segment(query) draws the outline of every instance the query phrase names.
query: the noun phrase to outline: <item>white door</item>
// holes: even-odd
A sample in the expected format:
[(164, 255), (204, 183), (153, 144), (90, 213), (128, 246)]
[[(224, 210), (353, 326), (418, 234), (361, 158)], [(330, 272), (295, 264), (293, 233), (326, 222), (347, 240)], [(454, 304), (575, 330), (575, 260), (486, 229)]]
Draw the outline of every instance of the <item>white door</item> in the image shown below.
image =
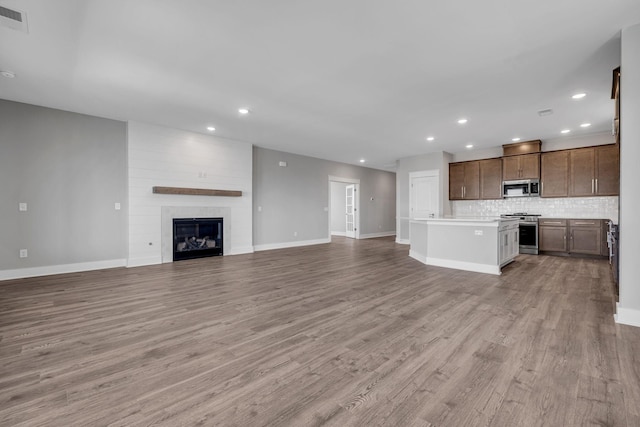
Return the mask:
[(437, 216), (439, 212), (439, 179), (438, 175), (433, 175), (416, 175), (410, 177), (410, 218), (425, 218)]
[(355, 184), (351, 184), (346, 186), (346, 237), (355, 238), (356, 236), (355, 209), (355, 201), (356, 193)]

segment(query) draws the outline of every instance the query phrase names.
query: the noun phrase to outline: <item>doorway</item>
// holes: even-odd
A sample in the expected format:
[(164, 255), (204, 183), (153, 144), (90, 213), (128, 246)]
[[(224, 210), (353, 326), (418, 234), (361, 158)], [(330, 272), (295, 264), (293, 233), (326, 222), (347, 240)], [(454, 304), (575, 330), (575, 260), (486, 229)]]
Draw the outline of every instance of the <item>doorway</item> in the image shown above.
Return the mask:
[(333, 236), (343, 236), (355, 239), (360, 239), (359, 184), (359, 179), (355, 179), (331, 176), (329, 176), (329, 219), (329, 229), (328, 231), (329, 239)]
[(410, 219), (435, 217), (440, 215), (439, 190), (439, 170), (431, 170), (427, 171), (411, 172), (409, 177), (410, 179), (410, 213)]

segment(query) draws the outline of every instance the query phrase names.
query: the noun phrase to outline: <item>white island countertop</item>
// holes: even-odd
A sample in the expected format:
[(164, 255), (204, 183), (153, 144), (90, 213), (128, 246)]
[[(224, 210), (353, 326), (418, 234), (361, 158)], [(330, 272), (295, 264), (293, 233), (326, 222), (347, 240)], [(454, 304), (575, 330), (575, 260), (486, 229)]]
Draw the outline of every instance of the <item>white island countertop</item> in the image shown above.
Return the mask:
[(504, 218), (492, 216), (479, 216), (477, 217), (449, 217), (417, 218), (410, 220), (410, 256), (424, 264), (499, 275), (503, 266), (514, 260), (518, 252), (518, 218)]

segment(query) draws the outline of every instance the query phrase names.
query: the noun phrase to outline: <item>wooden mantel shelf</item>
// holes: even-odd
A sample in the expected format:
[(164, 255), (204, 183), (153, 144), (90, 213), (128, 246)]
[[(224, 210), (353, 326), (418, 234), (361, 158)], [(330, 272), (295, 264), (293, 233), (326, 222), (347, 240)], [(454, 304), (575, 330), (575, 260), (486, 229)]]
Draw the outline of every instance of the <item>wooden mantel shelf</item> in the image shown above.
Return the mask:
[(214, 196), (235, 197), (242, 197), (242, 191), (228, 190), (207, 189), (189, 188), (171, 187), (153, 186), (153, 193), (158, 194), (186, 195)]

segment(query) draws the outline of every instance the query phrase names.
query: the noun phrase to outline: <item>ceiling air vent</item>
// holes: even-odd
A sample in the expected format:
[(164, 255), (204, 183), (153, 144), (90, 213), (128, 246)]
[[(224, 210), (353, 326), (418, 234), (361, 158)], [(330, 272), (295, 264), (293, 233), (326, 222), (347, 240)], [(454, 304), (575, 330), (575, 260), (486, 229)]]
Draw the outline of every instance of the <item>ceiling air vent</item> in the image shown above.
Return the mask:
[(553, 114), (553, 110), (551, 109), (543, 109), (545, 110), (540, 110), (538, 111), (538, 115), (542, 117), (545, 116), (551, 115)]
[(15, 10), (0, 6), (0, 26), (1, 26), (28, 33), (27, 19), (26, 13), (21, 11)]

